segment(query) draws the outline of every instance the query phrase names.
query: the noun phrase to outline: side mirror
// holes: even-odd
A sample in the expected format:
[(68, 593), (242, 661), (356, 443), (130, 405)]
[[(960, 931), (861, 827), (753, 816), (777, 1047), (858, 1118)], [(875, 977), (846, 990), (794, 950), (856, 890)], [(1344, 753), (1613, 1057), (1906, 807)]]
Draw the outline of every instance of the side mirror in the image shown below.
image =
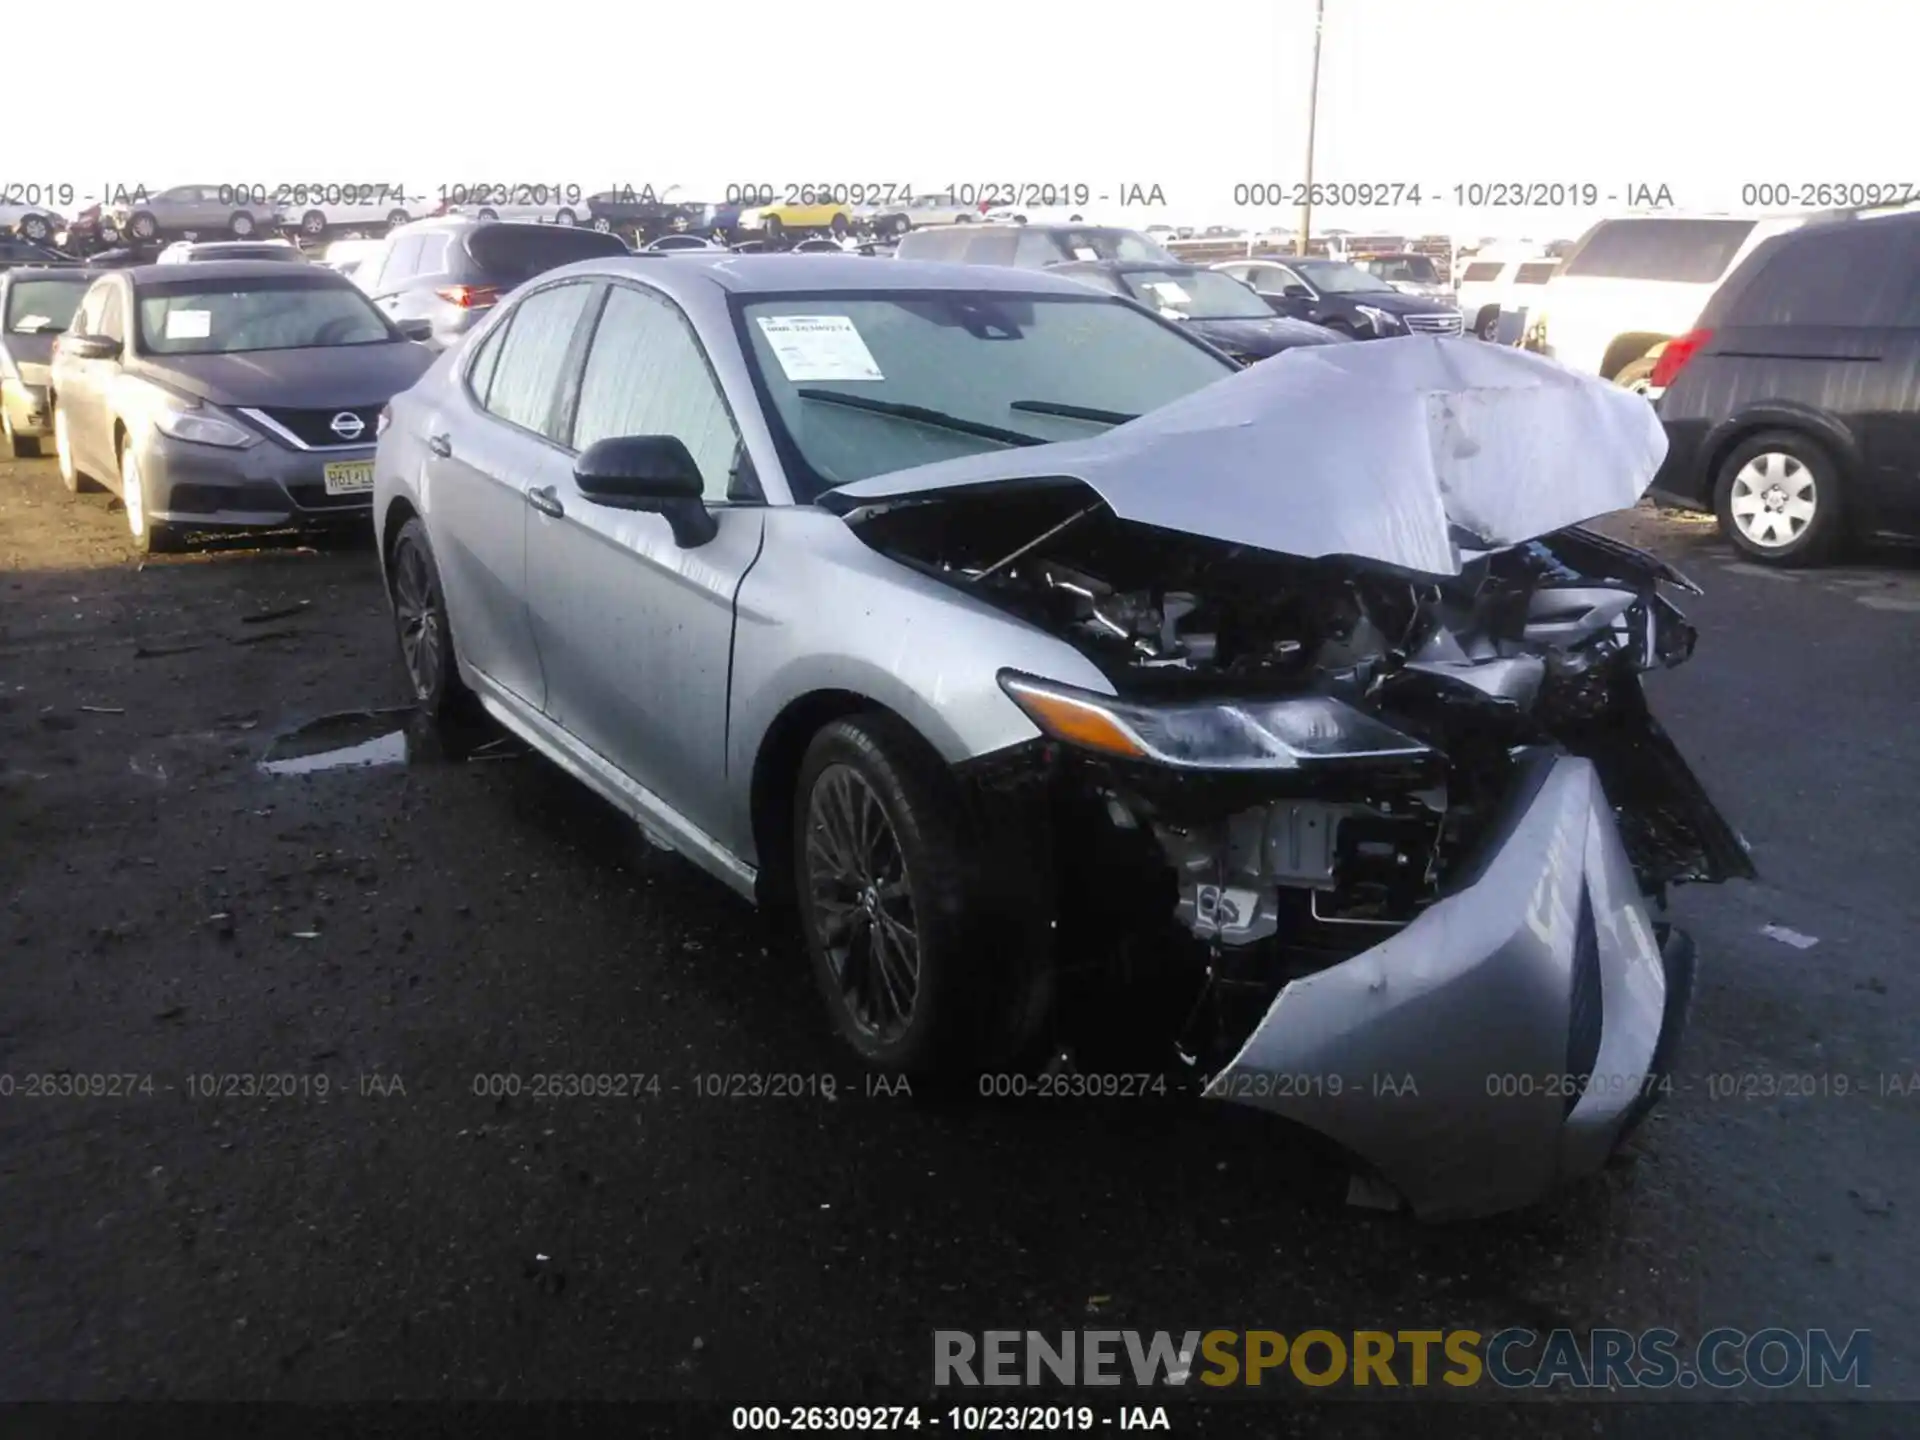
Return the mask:
[(704, 483), (691, 454), (677, 436), (645, 435), (607, 438), (594, 443), (577, 458), (574, 474), (576, 485), (584, 499), (611, 508), (659, 513), (669, 521), (676, 543), (683, 548), (698, 548), (717, 536), (718, 524), (704, 503)]
[(1286, 284), (1279, 293), (1283, 298), (1297, 300), (1312, 300), (1313, 292), (1303, 284)]
[(85, 360), (112, 360), (118, 358), (122, 351), (122, 342), (103, 336), (84, 336), (62, 335), (57, 342), (62, 354), (74, 359)]
[(410, 317), (394, 320), (394, 325), (403, 337), (410, 341), (423, 342), (432, 340), (434, 333), (431, 320), (423, 317)]

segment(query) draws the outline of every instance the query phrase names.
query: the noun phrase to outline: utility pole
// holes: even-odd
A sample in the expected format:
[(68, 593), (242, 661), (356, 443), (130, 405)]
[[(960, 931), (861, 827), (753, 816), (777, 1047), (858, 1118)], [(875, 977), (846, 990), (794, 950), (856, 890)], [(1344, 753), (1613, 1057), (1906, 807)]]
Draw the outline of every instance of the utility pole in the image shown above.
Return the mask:
[(1302, 256), (1308, 254), (1311, 231), (1317, 113), (1317, 101), (1325, 0), (1316, 0), (1316, 15), (1314, 35), (1312, 72), (1309, 95), (1309, 110), (1304, 192), (1297, 251)]

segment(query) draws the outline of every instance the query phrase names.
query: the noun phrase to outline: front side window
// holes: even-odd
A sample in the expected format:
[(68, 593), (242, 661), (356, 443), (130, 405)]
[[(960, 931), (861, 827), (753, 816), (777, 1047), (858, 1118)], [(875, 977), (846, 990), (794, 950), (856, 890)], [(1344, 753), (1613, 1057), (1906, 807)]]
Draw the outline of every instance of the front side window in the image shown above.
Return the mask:
[(486, 396), (485, 408), (499, 419), (559, 441), (555, 430), (556, 401), (569, 350), (594, 286), (589, 281), (556, 285), (530, 294), (513, 308)]
[(1853, 221), (1832, 230), (1822, 229), (1781, 247), (1739, 300), (1736, 323), (1745, 326), (1815, 326), (1855, 328), (1898, 324), (1915, 288), (1917, 265), (1912, 229), (1871, 221)]
[(1308, 260), (1300, 263), (1297, 268), (1308, 284), (1321, 294), (1360, 294), (1390, 292), (1393, 288), (1378, 277), (1348, 263), (1328, 260)]
[(102, 307), (98, 333), (105, 338), (125, 342), (125, 314), (121, 292), (117, 286), (110, 289), (106, 296)]
[(1564, 272), (1569, 277), (1583, 276), (1692, 283), (1714, 282), (1723, 275), (1756, 226), (1753, 220), (1635, 218), (1600, 222), (1569, 259)]
[(318, 285), (300, 276), (285, 280), (269, 279), (198, 281), (184, 279), (141, 286), (135, 297), (140, 350), (151, 355), (216, 354), (392, 343), (401, 338), (361, 292), (344, 283)]
[(579, 451), (604, 438), (640, 435), (672, 435), (682, 440), (697, 464), (709, 502), (726, 500), (740, 436), (696, 337), (669, 303), (627, 286), (612, 287), (594, 335), (581, 381), (571, 441)]
[(965, 291), (772, 296), (739, 304), (736, 324), (797, 499), (805, 504), (827, 489), (862, 478), (983, 451), (1089, 437), (1236, 372), (1238, 367), (1127, 302), (1098, 295), (1033, 295)]

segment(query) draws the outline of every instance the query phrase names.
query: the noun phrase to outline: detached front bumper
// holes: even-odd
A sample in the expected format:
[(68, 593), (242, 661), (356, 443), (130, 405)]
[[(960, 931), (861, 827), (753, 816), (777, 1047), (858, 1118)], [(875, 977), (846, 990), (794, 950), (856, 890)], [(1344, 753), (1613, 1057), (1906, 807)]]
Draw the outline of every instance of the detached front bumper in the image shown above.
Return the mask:
[(239, 450), (176, 440), (150, 431), (140, 456), (150, 518), (170, 524), (211, 529), (278, 528), (299, 524), (363, 523), (371, 508), (372, 487), (344, 495), (327, 494), (326, 466), (346, 462), (372, 462), (374, 445), (302, 452), (267, 440)]
[(1269, 1110), (1319, 1130), (1371, 1164), (1425, 1220), (1482, 1216), (1529, 1204), (1566, 1179), (1596, 1171), (1659, 1095), (1685, 1019), (1692, 988), (1693, 952), (1690, 940), (1651, 921), (1594, 766), (1585, 759), (1554, 753), (1535, 757), (1502, 816), (1450, 892), (1389, 939), (1343, 962), (1288, 985), (1206, 1094)]

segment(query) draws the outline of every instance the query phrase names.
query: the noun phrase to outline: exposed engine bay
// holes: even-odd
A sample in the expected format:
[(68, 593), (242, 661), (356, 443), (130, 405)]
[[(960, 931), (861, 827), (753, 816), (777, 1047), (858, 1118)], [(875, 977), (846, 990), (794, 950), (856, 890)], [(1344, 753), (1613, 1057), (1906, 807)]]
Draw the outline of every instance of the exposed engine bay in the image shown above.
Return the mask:
[[(1457, 577), (1418, 576), (1369, 561), (1299, 558), (1120, 520), (1085, 485), (1061, 479), (915, 497), (866, 506), (846, 518), (870, 546), (1066, 640), (1097, 664), (1120, 698), (1085, 697), (1097, 731), (1045, 716), (1074, 699), (1003, 677), (1003, 685), (1061, 744), (1042, 744), (1030, 763), (1053, 778), (1059, 815), (1076, 843), (1056, 846), (1067, 866), (1082, 861), (1081, 895), (1103, 910), (1139, 908), (1123, 926), (1095, 925), (1108, 952), (1167, 913), (1212, 954), (1218, 979), (1240, 971), (1265, 1002), (1285, 980), (1374, 945), (1450, 891), (1484, 826), (1508, 799), (1517, 765), (1546, 746), (1591, 759), (1601, 776), (1641, 889), (1659, 902), (1668, 884), (1752, 875), (1744, 843), (1714, 808), (1644, 702), (1640, 673), (1687, 660), (1696, 634), (1659, 587), (1694, 588), (1661, 560), (1580, 527), (1471, 557)], [(1272, 759), (1245, 750), (1246, 735), (1271, 741)]]

